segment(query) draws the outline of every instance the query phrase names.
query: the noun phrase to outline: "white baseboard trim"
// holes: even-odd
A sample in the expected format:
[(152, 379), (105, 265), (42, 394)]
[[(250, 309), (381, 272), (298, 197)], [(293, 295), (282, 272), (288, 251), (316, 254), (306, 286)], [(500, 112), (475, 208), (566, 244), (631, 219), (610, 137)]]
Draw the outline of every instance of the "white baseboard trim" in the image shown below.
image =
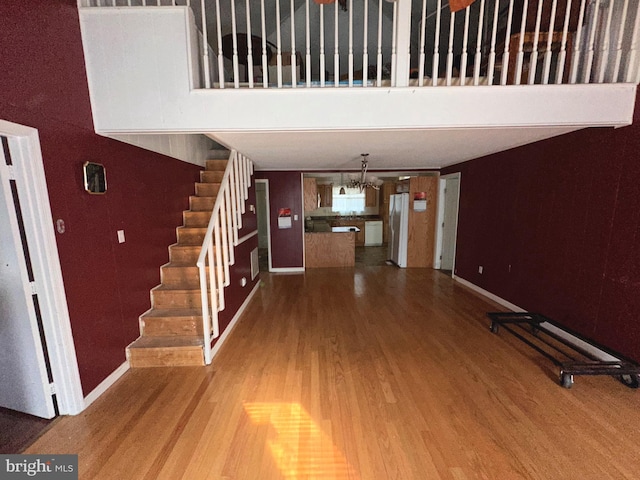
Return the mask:
[(455, 281), (469, 288), (514, 312), (525, 312), (527, 311), (518, 306), (468, 281), (458, 276), (454, 276), (454, 281)]
[(272, 273), (304, 273), (306, 268), (302, 267), (286, 267), (284, 268), (270, 268), (269, 272)]
[[(603, 361), (619, 361), (619, 359), (607, 353), (558, 327), (547, 322), (542, 322), (540, 326), (572, 343), (578, 347), (593, 355)], [(521, 313), (527, 311), (514, 304), (466, 280), (460, 277), (455, 276), (454, 280), (512, 311)]]
[(84, 398), (84, 406), (85, 410), (88, 407), (96, 400), (123, 375), (129, 370), (129, 363), (130, 362), (126, 361), (122, 364), (115, 370), (106, 378), (93, 390)]
[(252, 290), (238, 310), (234, 316), (230, 323), (219, 338), (211, 350), (211, 357), (213, 361), (213, 359), (220, 349), (222, 345), (236, 325), (244, 311), (248, 305), (250, 301), (257, 292), (260, 286), (260, 281), (258, 281)]

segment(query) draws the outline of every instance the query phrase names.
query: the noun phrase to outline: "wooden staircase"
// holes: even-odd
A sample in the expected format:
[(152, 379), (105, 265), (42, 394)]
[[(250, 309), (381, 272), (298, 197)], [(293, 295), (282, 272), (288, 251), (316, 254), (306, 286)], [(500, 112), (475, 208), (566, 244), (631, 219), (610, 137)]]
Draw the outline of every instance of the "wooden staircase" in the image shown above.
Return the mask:
[(161, 267), (161, 284), (151, 290), (151, 302), (152, 308), (139, 318), (141, 336), (127, 347), (127, 358), (131, 367), (204, 365), (203, 342), (203, 332), (199, 275), (196, 264), (228, 160), (229, 152), (225, 151), (215, 157), (226, 155), (225, 159), (214, 158), (206, 161), (206, 169), (200, 173), (200, 182), (195, 184), (195, 195), (190, 197), (190, 209), (183, 212), (183, 225), (177, 228), (177, 243), (169, 246), (169, 262)]

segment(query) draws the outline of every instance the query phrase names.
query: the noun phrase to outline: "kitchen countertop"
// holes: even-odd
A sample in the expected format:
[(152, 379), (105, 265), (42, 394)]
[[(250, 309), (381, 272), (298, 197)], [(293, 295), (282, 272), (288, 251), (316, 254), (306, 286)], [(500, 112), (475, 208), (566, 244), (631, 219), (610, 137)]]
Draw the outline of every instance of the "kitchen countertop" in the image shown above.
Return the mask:
[(331, 230), (332, 233), (340, 233), (359, 232), (360, 228), (353, 226), (341, 226), (339, 227), (332, 227)]

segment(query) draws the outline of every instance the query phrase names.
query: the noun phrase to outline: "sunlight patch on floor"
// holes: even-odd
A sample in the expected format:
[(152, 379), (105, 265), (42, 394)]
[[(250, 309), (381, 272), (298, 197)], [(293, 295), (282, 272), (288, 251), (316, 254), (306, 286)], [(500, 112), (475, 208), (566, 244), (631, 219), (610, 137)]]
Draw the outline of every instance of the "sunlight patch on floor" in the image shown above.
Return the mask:
[(252, 422), (256, 424), (270, 424), (276, 432), (268, 441), (268, 445), (275, 461), (284, 477), (288, 480), (295, 480), (299, 478), (322, 479), (359, 479), (359, 475), (328, 437), (299, 403), (249, 403), (243, 405)]

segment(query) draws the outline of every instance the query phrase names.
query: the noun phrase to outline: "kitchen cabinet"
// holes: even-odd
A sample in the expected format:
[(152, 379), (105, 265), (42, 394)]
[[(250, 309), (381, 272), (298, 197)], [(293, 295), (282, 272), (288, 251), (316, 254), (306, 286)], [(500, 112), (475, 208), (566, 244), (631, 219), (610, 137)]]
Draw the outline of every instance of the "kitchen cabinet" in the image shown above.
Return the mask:
[(331, 184), (322, 184), (317, 186), (318, 192), (320, 199), (320, 207), (332, 207), (333, 185)]
[(378, 196), (379, 190), (377, 190), (373, 188), (366, 188), (365, 191), (365, 207), (374, 207), (378, 205)]
[(315, 178), (303, 178), (303, 184), (304, 212), (310, 212), (316, 210), (318, 207), (318, 194), (316, 180)]
[(356, 232), (355, 241), (355, 246), (364, 246), (365, 242), (365, 221), (361, 219), (351, 219), (353, 220), (345, 219), (341, 219), (339, 220), (335, 220), (331, 223), (333, 227), (342, 226), (348, 226), (357, 227), (360, 231)]

